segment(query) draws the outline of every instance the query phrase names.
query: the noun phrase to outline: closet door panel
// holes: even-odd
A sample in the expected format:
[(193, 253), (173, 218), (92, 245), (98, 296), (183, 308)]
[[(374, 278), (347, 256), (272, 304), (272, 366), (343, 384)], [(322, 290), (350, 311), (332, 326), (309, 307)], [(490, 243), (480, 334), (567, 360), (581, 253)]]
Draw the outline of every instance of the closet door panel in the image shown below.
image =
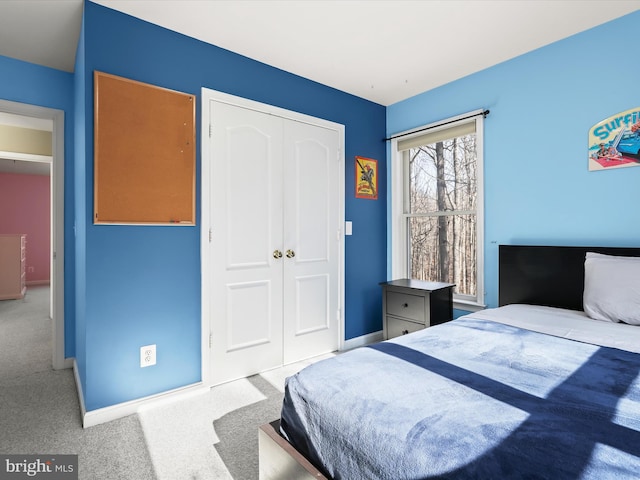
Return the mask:
[(280, 220), (281, 215), (274, 209), (280, 206), (279, 194), (275, 192), (273, 183), (278, 183), (274, 177), (280, 170), (279, 165), (274, 165), (281, 160), (273, 157), (274, 138), (267, 130), (245, 125), (241, 125), (227, 129), (227, 154), (230, 160), (227, 166), (225, 178), (226, 190), (226, 205), (224, 233), (227, 237), (227, 269), (268, 268), (270, 261), (269, 248), (273, 240), (271, 233), (275, 222)]
[(298, 246), (297, 257), (297, 262), (301, 263), (318, 262), (326, 262), (329, 258), (329, 246), (330, 200), (326, 196), (331, 187), (331, 166), (335, 167), (335, 159), (330, 159), (331, 155), (326, 146), (315, 139), (304, 139), (295, 143), (293, 147), (293, 164), (287, 164), (287, 168), (293, 178), (285, 184), (291, 186), (291, 192), (287, 192), (287, 202), (295, 211), (285, 218), (291, 222), (291, 227), (287, 230), (289, 239), (293, 234), (293, 242)]
[(211, 299), (211, 363), (212, 385), (251, 375), (282, 364), (282, 282), (283, 262), (281, 258), (274, 258), (273, 251), (282, 249), (282, 177), (282, 119), (252, 110), (213, 101), (211, 123), (213, 127), (211, 158), (211, 206), (212, 242), (211, 269), (213, 273)]
[(330, 290), (330, 277), (326, 274), (299, 276), (295, 279), (295, 301), (297, 308), (294, 321), (293, 332), (295, 336), (305, 335), (320, 331), (330, 329), (331, 325), (330, 313), (329, 309), (331, 305)]
[(285, 251), (294, 253), (284, 261), (283, 285), (284, 291), (284, 364), (289, 363), (336, 350), (338, 346), (338, 270), (339, 266), (338, 249), (338, 147), (339, 137), (337, 131), (301, 122), (286, 122), (284, 139), (284, 237)]

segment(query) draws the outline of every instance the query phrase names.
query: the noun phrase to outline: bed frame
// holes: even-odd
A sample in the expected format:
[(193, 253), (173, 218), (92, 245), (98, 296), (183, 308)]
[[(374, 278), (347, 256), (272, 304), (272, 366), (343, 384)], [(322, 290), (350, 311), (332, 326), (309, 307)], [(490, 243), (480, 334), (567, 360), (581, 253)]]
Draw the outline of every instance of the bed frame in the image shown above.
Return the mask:
[(279, 428), (280, 420), (259, 426), (259, 480), (330, 480), (290, 444), (283, 438), (279, 432)]
[[(584, 263), (586, 251), (611, 255), (626, 256), (640, 256), (640, 248), (630, 247), (542, 246), (499, 245), (499, 306), (518, 303), (557, 307), (575, 310), (582, 310), (584, 282)], [(259, 427), (259, 480), (330, 480), (279, 434), (279, 420)]]

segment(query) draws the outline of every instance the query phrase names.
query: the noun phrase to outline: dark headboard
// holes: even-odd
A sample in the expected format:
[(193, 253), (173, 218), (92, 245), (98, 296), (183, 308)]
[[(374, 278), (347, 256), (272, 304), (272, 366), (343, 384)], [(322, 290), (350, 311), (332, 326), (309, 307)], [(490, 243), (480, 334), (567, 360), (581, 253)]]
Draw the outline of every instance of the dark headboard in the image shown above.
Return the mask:
[(558, 307), (583, 311), (584, 263), (586, 252), (594, 252), (612, 255), (627, 256), (640, 256), (640, 248), (623, 247), (541, 246), (499, 245), (499, 306), (520, 303)]

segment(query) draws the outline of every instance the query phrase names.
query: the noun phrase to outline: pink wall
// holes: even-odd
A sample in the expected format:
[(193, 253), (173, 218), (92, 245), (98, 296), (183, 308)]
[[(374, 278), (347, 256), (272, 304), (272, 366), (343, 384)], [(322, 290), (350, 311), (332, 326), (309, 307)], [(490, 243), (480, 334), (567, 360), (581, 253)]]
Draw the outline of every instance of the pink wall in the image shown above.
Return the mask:
[(50, 177), (42, 175), (25, 175), (0, 172), (0, 233), (7, 234), (27, 234), (26, 255), (27, 284), (49, 283), (50, 277)]

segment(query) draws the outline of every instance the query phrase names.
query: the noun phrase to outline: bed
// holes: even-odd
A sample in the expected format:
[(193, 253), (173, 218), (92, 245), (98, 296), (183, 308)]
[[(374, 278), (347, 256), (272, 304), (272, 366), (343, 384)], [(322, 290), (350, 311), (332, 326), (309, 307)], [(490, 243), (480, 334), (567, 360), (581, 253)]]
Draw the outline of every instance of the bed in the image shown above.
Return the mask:
[(380, 343), (359, 348), (316, 363), (287, 379), (281, 419), (259, 428), (260, 479), (445, 479), (638, 479), (640, 472), (640, 265), (640, 248), (556, 247), (500, 245), (499, 250), (499, 308), (473, 313), (443, 324)]

